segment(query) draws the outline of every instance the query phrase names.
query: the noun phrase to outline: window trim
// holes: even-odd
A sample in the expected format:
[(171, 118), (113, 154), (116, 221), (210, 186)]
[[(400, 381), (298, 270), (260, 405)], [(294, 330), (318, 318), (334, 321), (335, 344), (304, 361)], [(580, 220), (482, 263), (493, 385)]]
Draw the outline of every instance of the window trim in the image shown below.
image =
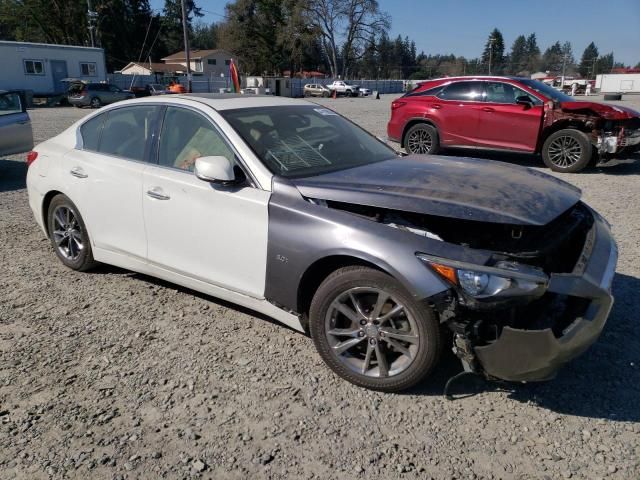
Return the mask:
[(160, 146), (164, 123), (166, 115), (166, 110), (170, 107), (187, 110), (191, 111), (201, 116), (212, 125), (214, 129), (223, 139), (233, 153), (236, 163), (243, 171), (247, 180), (248, 186), (261, 190), (263, 190), (252, 171), (239, 153), (237, 149), (224, 132), (219, 127), (213, 118), (206, 113), (199, 109), (190, 105), (164, 103), (161, 116), (156, 124), (155, 135), (153, 139), (153, 143), (149, 154), (153, 156), (148, 163), (158, 168), (167, 169), (173, 172), (179, 172), (190, 175), (195, 176), (194, 172), (174, 167), (159, 165), (159, 156)]
[[(96, 77), (98, 76), (97, 69), (97, 62), (80, 61), (79, 63), (80, 71), (80, 76), (85, 77)], [(93, 65), (94, 67), (94, 72), (93, 74), (89, 73), (85, 74), (83, 72), (83, 65)], [(89, 71), (89, 68), (86, 70)]]
[[(46, 76), (45, 63), (43, 59), (23, 59), (23, 63), (24, 73), (26, 75), (41, 76)], [(34, 73), (31, 73), (27, 71), (27, 62), (32, 62), (37, 62), (41, 64), (41, 73), (39, 73), (35, 72), (35, 63), (34, 64)]]

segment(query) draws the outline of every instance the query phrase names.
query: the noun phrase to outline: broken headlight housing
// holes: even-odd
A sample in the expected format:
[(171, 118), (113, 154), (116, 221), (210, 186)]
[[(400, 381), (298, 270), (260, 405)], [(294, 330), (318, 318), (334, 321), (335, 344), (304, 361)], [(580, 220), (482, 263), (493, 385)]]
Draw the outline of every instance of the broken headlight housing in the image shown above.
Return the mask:
[(518, 298), (536, 298), (542, 296), (546, 290), (549, 278), (546, 274), (539, 269), (531, 266), (508, 261), (500, 261), (492, 266), (481, 266), (427, 255), (420, 253), (416, 256), (441, 277), (454, 286), (456, 290), (472, 302), (493, 302)]

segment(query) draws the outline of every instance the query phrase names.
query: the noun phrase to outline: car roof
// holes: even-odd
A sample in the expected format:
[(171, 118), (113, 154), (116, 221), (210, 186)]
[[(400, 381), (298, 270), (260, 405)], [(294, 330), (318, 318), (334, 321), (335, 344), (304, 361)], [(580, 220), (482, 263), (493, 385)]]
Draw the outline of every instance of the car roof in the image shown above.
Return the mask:
[(531, 79), (526, 77), (510, 76), (479, 75), (473, 76), (466, 76), (444, 77), (422, 81), (421, 83), (434, 82), (466, 81), (483, 80), (510, 80), (514, 81), (531, 80)]
[(130, 102), (142, 103), (151, 102), (162, 102), (179, 104), (186, 100), (196, 101), (209, 106), (216, 110), (223, 110), (247, 108), (283, 106), (310, 106), (318, 104), (299, 99), (269, 95), (254, 95), (230, 94), (221, 94), (194, 93), (190, 94), (174, 94), (161, 99), (148, 97), (127, 101)]

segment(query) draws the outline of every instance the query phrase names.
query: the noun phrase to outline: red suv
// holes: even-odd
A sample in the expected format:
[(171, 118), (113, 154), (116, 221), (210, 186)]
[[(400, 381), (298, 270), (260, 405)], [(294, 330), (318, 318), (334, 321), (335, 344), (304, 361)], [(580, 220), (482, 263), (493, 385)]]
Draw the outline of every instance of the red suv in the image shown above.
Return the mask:
[(619, 152), (623, 149), (637, 149), (640, 144), (640, 113), (628, 108), (586, 101), (579, 101), (541, 82), (527, 78), (505, 77), (455, 77), (424, 82), (415, 89), (392, 103), (392, 115), (387, 127), (389, 139), (400, 143), (410, 154), (434, 154), (442, 147), (457, 147), (541, 153), (545, 164), (555, 172), (576, 172), (582, 170), (592, 161), (597, 161), (599, 154)]

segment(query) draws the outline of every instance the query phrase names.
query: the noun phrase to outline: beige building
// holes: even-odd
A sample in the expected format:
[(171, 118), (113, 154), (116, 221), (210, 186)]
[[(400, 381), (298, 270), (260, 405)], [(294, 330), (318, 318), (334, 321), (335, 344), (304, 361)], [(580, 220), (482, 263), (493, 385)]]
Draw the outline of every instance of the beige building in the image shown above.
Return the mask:
[[(230, 52), (218, 49), (212, 50), (192, 50), (190, 53), (190, 64), (192, 72), (194, 75), (202, 75), (210, 78), (213, 77), (228, 76), (230, 62), (233, 56)], [(180, 51), (162, 59), (167, 64), (177, 64), (183, 68), (175, 73), (186, 73), (186, 62), (185, 51)]]
[(134, 75), (173, 74), (184, 69), (184, 65), (167, 63), (153, 63), (131, 62), (123, 68), (120, 73), (130, 75)]

